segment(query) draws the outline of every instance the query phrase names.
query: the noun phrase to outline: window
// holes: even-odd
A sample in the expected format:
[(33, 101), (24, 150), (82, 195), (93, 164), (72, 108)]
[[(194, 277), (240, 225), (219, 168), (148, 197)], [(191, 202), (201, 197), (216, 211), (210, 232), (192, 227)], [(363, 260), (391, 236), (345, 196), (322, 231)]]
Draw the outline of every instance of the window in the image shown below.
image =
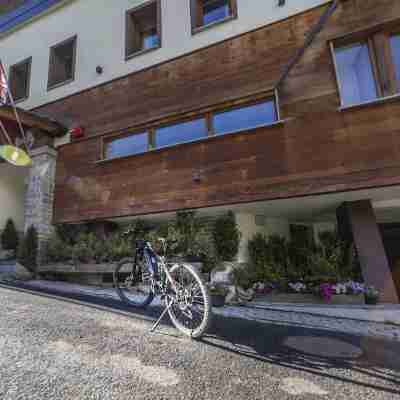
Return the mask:
[(181, 142), (185, 142), (192, 141), (203, 138), (208, 136), (207, 122), (205, 118), (203, 118), (194, 120), (159, 128), (155, 132), (155, 144), (154, 142), (156, 148), (174, 145)]
[(348, 105), (356, 104), (372, 100), (377, 98), (378, 94), (370, 57), (369, 49), (367, 43), (359, 43), (336, 50), (336, 60), (343, 104)]
[(48, 83), (48, 89), (50, 89), (70, 82), (74, 80), (75, 74), (76, 52), (77, 37), (73, 37), (57, 45), (53, 46), (50, 50), (50, 59)]
[(121, 137), (112, 140), (106, 143), (105, 152), (105, 157), (108, 159), (127, 156), (142, 153), (147, 151), (149, 146), (148, 135), (146, 131), (141, 133), (137, 133), (129, 136)]
[(194, 32), (208, 26), (237, 17), (237, 7), (236, 0), (191, 0), (192, 29), (193, 33)]
[(30, 83), (31, 67), (32, 57), (10, 67), (10, 87), (13, 98), (15, 102), (22, 101), (28, 98), (29, 96)]
[(141, 54), (144, 52), (161, 47), (161, 6), (159, 0), (150, 1), (127, 12), (126, 17), (126, 58), (128, 59), (135, 55)]
[(268, 100), (268, 101), (227, 111), (214, 115), (212, 123), (214, 134), (219, 135), (241, 130), (248, 129), (263, 125), (270, 124), (277, 121), (277, 114), (274, 100)]
[(394, 67), (395, 78), (397, 82), (397, 88), (400, 92), (400, 38), (400, 34), (396, 34), (391, 36), (390, 41), (391, 53), (393, 57), (393, 61)]
[[(192, 142), (214, 136), (244, 131), (272, 124), (279, 120), (278, 103), (278, 98), (271, 98), (260, 100), (249, 105), (248, 99), (234, 100), (235, 108), (232, 107), (232, 100), (228, 109), (227, 104), (216, 106), (213, 111), (208, 107), (200, 111), (187, 113), (178, 120), (175, 116), (172, 123), (170, 116), (163, 121), (153, 122), (146, 127), (138, 128), (139, 133), (127, 133), (103, 139), (103, 158), (110, 159), (128, 156), (179, 144)], [(246, 105), (238, 106), (238, 102)]]
[(349, 106), (372, 102), (378, 99), (400, 94), (400, 34), (395, 32), (391, 32), (383, 28), (377, 28), (371, 33), (356, 33), (354, 38), (341, 38), (331, 43), (331, 47), (334, 60), (342, 107)]

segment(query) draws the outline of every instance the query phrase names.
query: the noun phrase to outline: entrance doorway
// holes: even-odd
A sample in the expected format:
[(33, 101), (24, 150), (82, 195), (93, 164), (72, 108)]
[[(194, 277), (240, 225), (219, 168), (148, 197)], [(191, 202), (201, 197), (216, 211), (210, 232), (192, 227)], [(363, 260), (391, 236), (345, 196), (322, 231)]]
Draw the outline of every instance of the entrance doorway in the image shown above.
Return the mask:
[(388, 224), (384, 224), (380, 225), (381, 233), (389, 264), (393, 274), (393, 278), (399, 295), (400, 297), (400, 223), (392, 223)]

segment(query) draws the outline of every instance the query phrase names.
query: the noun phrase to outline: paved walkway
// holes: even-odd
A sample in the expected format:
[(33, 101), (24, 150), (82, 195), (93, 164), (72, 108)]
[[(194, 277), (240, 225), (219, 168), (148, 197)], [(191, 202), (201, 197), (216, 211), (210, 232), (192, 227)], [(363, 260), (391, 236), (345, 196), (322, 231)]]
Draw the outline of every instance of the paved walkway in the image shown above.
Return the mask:
[[(383, 400), (400, 399), (400, 343), (320, 330), (315, 328), (258, 322), (235, 318), (228, 318), (217, 315), (209, 332), (201, 341), (192, 341), (182, 336), (172, 327), (167, 317), (155, 335), (148, 332), (160, 309), (153, 307), (143, 312), (125, 306), (117, 300), (85, 295), (74, 296), (87, 299), (85, 304), (76, 302), (71, 295), (56, 299), (9, 289), (0, 288), (0, 302), (2, 309), (0, 316), (0, 399), (5, 400), (128, 400), (132, 399), (151, 400), (235, 400), (328, 399), (332, 400), (365, 399)], [(99, 309), (101, 303), (109, 305), (109, 309)]]
[[(269, 304), (256, 302), (241, 306), (227, 306), (223, 308), (214, 308), (214, 313), (221, 316), (243, 319), (265, 323), (292, 326), (299, 326), (316, 329), (346, 333), (357, 335), (388, 339), (400, 342), (400, 306), (379, 306), (375, 307), (359, 306), (350, 306), (345, 309), (338, 306), (317, 306), (286, 304)], [(115, 301), (120, 301), (114, 289), (107, 289), (67, 283), (38, 280), (20, 283), (19, 286), (27, 289), (63, 295), (82, 295), (102, 299), (109, 299)], [(157, 297), (150, 306), (158, 308), (162, 305)]]

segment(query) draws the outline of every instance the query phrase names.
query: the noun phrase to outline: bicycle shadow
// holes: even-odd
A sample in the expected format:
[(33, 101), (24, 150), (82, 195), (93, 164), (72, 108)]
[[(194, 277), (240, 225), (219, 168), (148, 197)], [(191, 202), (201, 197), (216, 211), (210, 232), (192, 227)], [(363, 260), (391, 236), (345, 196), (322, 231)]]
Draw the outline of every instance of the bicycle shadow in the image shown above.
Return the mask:
[[(394, 394), (400, 394), (400, 343), (393, 342), (367, 337), (360, 337), (343, 333), (299, 326), (293, 326), (283, 323), (272, 321), (265, 323), (240, 319), (215, 316), (213, 325), (207, 335), (200, 340), (203, 344), (259, 361), (344, 382)], [(342, 370), (348, 370), (357, 374), (357, 379), (346, 377)], [(337, 355), (333, 346), (337, 346)]]

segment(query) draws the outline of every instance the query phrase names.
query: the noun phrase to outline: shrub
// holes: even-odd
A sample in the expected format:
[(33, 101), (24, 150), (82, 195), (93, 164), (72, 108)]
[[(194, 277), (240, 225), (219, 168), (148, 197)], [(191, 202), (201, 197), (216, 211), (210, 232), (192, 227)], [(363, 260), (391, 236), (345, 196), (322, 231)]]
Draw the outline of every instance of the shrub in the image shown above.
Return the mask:
[(196, 216), (196, 211), (181, 211), (176, 213), (176, 227), (177, 233), (179, 237), (179, 244), (178, 248), (180, 253), (187, 257), (198, 257), (196, 245), (198, 238), (201, 233), (201, 225), (199, 220)]
[(227, 261), (233, 261), (237, 255), (239, 247), (241, 235), (236, 222), (235, 217), (232, 211), (230, 211), (225, 215), (220, 217), (216, 220), (213, 231), (213, 238), (217, 254), (220, 260)]
[(18, 234), (13, 221), (12, 219), (8, 219), (6, 223), (5, 229), (3, 231), (1, 235), (1, 240), (2, 248), (5, 250), (11, 250), (16, 251), (18, 247), (19, 237), (18, 239)]
[(56, 232), (53, 235), (46, 244), (44, 257), (46, 263), (61, 262), (65, 262), (70, 260), (72, 252), (72, 247), (62, 240)]
[(75, 225), (68, 224), (56, 225), (56, 232), (59, 238), (65, 243), (69, 245), (73, 245), (77, 244), (80, 235), (85, 234), (89, 232), (89, 228), (87, 224), (73, 224)]
[(34, 226), (30, 226), (27, 231), (18, 249), (18, 260), (20, 264), (21, 264), (31, 272), (36, 273), (37, 266), (38, 250), (38, 235), (36, 230)]

